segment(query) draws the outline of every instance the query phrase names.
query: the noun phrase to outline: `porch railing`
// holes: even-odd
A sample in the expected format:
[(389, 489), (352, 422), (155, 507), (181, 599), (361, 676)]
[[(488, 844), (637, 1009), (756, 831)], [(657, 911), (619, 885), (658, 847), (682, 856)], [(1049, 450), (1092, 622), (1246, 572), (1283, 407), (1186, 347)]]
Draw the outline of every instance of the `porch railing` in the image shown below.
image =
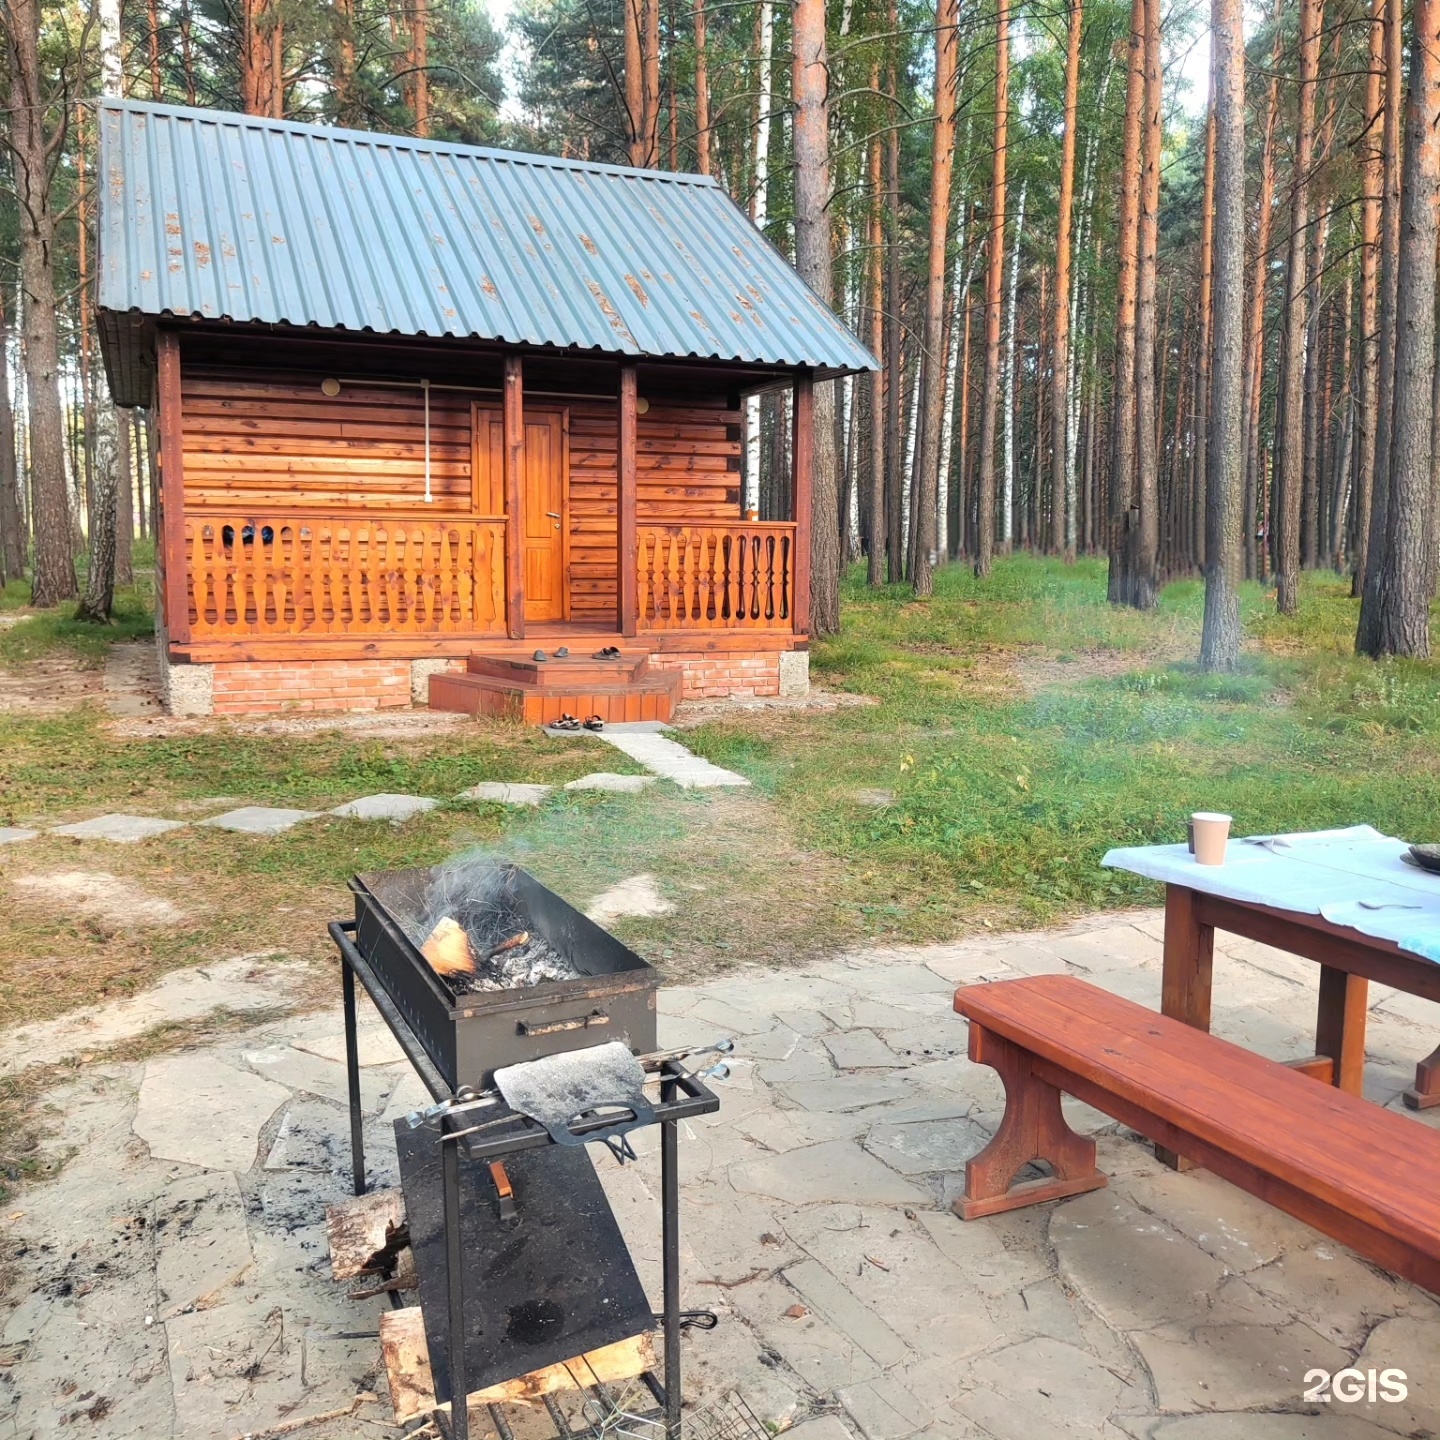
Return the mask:
[(505, 532), (504, 519), (374, 519), (277, 512), (244, 513), (205, 510), (188, 513), (185, 520), (192, 639), (281, 636), (448, 634), (503, 632), (505, 625), (503, 581)]
[(792, 626), (795, 560), (795, 526), (793, 522), (645, 525), (638, 526), (638, 626), (641, 630), (749, 628), (754, 629), (787, 629)]

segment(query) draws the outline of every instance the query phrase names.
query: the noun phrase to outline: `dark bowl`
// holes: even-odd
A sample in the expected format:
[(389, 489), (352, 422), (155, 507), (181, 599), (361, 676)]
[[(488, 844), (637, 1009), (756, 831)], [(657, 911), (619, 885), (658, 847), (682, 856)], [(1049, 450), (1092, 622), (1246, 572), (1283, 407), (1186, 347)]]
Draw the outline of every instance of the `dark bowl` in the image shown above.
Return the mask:
[(1421, 868), (1434, 873), (1440, 873), (1440, 844), (1420, 844), (1410, 846), (1408, 853), (1415, 864)]

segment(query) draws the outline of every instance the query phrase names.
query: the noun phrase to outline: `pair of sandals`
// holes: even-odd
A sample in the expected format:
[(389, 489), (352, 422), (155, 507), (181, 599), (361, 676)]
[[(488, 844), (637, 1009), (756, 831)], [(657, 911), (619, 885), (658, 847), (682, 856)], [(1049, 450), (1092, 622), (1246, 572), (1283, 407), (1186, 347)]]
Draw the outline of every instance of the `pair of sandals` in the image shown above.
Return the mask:
[(593, 658), (603, 660), (613, 660), (621, 658), (621, 653), (618, 647), (611, 646), (607, 646), (594, 653)]
[(581, 727), (593, 731), (603, 730), (605, 722), (598, 714), (592, 716), (582, 722), (576, 717), (568, 713), (562, 713), (561, 718), (552, 725), (554, 729), (565, 731), (578, 731)]
[[(537, 649), (534, 653), (532, 659), (537, 662), (546, 662), (550, 658), (543, 649)], [(567, 647), (561, 647), (556, 650), (554, 658), (561, 659), (568, 658), (570, 653)]]

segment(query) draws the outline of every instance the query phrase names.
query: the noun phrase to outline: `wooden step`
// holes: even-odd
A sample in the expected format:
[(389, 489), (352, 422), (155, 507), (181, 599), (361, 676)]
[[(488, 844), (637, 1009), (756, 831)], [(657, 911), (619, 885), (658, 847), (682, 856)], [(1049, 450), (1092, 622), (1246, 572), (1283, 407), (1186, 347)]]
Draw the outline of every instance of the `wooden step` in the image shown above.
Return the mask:
[(648, 671), (648, 654), (642, 651), (626, 653), (615, 659), (597, 659), (588, 646), (583, 652), (565, 657), (550, 656), (546, 661), (537, 661), (532, 656), (517, 656), (478, 651), (467, 657), (466, 668), (468, 674), (491, 676), (519, 684), (534, 686), (562, 684), (569, 688), (593, 684), (610, 685), (628, 683), (638, 679)]
[(597, 714), (607, 723), (649, 720), (669, 722), (681, 697), (682, 681), (679, 671), (647, 670), (632, 680), (621, 678), (606, 682), (567, 680), (559, 675), (540, 684), (488, 674), (444, 672), (429, 677), (429, 708), (475, 715), (494, 716), (532, 725), (552, 724), (568, 713), (582, 720)]

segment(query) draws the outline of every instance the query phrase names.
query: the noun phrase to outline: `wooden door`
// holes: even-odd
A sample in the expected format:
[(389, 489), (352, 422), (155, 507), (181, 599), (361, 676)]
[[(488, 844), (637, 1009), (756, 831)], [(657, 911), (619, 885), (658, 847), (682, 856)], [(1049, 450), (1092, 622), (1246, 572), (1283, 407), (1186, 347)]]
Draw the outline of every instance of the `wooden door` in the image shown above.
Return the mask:
[(564, 428), (561, 415), (526, 415), (523, 487), (523, 554), (524, 612), (527, 622), (566, 619), (565, 500)]
[[(569, 618), (567, 497), (568, 447), (565, 411), (527, 412), (525, 418), (525, 461), (522, 479), (522, 573), (525, 620), (551, 621)], [(476, 514), (497, 517), (505, 514), (503, 467), (503, 429), (499, 410), (476, 404), (472, 506)]]

